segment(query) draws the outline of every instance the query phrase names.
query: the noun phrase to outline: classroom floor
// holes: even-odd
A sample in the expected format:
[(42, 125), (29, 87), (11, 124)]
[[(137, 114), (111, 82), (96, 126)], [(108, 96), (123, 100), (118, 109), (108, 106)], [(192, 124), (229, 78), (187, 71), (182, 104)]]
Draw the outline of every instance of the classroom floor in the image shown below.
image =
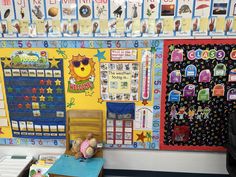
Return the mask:
[(105, 170), (105, 176), (103, 177), (229, 177), (229, 175), (225, 175), (211, 174), (203, 174), (185, 173), (179, 173), (161, 172), (157, 172), (143, 171), (139, 171), (121, 170)]

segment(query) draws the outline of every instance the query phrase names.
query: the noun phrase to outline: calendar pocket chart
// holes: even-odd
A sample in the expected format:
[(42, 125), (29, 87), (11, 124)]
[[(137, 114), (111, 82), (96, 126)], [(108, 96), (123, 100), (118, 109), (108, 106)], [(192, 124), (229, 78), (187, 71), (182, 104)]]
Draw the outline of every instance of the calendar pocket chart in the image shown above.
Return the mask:
[(65, 138), (65, 99), (64, 90), (63, 67), (63, 60), (60, 58), (48, 58), (48, 55), (46, 51), (34, 52), (36, 51), (22, 51), (18, 50), (13, 52), (10, 57), (1, 57), (3, 72), (4, 72), (5, 88), (7, 97), (10, 119), (10, 121), (12, 128), (13, 137), (36, 138)]

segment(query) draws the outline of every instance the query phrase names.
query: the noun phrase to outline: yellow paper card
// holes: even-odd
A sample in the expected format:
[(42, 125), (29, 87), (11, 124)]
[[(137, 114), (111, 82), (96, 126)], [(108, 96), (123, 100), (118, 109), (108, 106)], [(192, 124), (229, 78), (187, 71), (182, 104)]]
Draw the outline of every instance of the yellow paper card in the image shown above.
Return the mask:
[(182, 24), (181, 31), (185, 32), (189, 32), (191, 29), (191, 19), (189, 18), (183, 18), (182, 20)]
[(134, 20), (133, 18), (132, 25), (132, 33), (136, 33), (140, 32), (140, 25), (141, 27), (140, 19), (135, 18)]
[(216, 31), (224, 31), (225, 27), (225, 18), (223, 17), (217, 17), (216, 22)]
[(87, 34), (93, 33), (92, 32), (92, 24), (91, 20), (88, 20), (82, 19), (79, 21), (80, 25), (80, 33)]
[(164, 18), (163, 21), (163, 32), (172, 32), (174, 29), (174, 22), (173, 18)]
[(148, 31), (149, 33), (153, 33), (155, 29), (155, 19), (148, 19)]
[(108, 20), (104, 19), (100, 19), (100, 33), (108, 33)]
[(124, 20), (120, 18), (117, 18), (116, 23), (116, 32), (119, 33), (124, 33)]
[(11, 21), (7, 21), (8, 33), (8, 34), (12, 34), (13, 33), (13, 29)]
[(54, 33), (58, 33), (62, 30), (59, 29), (61, 29), (60, 25), (61, 27), (61, 21), (59, 20), (52, 20), (52, 28)]
[(21, 20), (20, 23), (21, 34), (29, 34), (29, 22), (26, 20)]
[(236, 16), (233, 20), (233, 22), (232, 31), (236, 31)]
[(44, 26), (44, 20), (36, 20), (35, 22), (36, 26), (37, 34), (41, 34), (45, 33)]
[(208, 18), (201, 18), (200, 20), (199, 31), (203, 32), (207, 32), (208, 26)]

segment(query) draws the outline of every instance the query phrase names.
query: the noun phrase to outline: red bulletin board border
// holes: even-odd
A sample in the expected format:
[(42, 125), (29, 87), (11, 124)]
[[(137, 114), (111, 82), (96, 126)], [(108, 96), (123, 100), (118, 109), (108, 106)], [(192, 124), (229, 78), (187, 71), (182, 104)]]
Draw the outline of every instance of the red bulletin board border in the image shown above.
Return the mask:
[(168, 75), (167, 71), (168, 59), (167, 61), (169, 50), (169, 46), (173, 44), (185, 44), (189, 45), (200, 44), (236, 44), (236, 39), (214, 39), (206, 40), (202, 39), (199, 39), (195, 40), (164, 40), (163, 68), (162, 73), (162, 85), (161, 104), (161, 116), (160, 139), (160, 150), (167, 150), (186, 151), (219, 151), (223, 152), (226, 151), (225, 147), (221, 146), (184, 146), (170, 145), (166, 145), (162, 142), (164, 142), (164, 135), (165, 115), (165, 109), (166, 95), (166, 91), (167, 73)]

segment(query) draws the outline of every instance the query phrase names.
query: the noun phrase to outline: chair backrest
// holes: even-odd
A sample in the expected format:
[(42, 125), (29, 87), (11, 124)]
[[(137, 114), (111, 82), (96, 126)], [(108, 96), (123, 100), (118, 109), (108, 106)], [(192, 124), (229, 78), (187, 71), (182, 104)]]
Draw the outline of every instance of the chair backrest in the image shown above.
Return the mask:
[[(82, 138), (86, 138), (88, 134), (89, 133), (93, 133), (94, 137), (99, 141), (97, 142), (103, 142), (103, 112), (100, 110), (69, 110), (68, 112), (67, 110), (66, 135), (66, 154), (70, 154), (69, 153), (71, 147), (70, 144), (71, 140), (74, 140), (79, 137)], [(102, 157), (102, 151), (99, 151), (96, 155), (96, 157)]]
[(236, 112), (232, 112), (229, 117), (229, 142), (231, 147), (235, 149), (236, 152)]

